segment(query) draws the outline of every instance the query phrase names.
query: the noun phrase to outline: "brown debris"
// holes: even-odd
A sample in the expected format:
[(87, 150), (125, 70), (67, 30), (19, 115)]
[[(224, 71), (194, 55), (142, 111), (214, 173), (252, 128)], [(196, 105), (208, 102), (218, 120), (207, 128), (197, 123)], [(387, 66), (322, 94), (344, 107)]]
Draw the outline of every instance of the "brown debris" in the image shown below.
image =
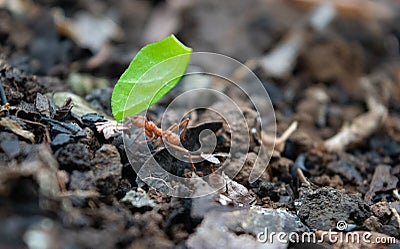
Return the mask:
[(376, 167), (376, 168), (371, 182), (369, 191), (366, 193), (365, 197), (365, 201), (368, 203), (372, 203), (373, 198), (376, 194), (377, 192), (390, 190), (395, 189), (397, 185), (398, 179), (397, 177), (391, 174), (391, 167), (387, 165), (380, 165)]
[(108, 144), (104, 144), (101, 148), (97, 150), (94, 158), (90, 162), (90, 170), (82, 172), (73, 171), (71, 176), (70, 189), (73, 190), (93, 190), (103, 195), (107, 195), (113, 193), (118, 189), (120, 179), (121, 179), (122, 168), (121, 159), (119, 154), (115, 146)]
[[(43, 197), (52, 199), (58, 197), (60, 192), (60, 187), (57, 176), (58, 172), (58, 164), (53, 156), (50, 148), (45, 145), (31, 145), (29, 154), (26, 159), (19, 164), (8, 168), (3, 168), (0, 172), (0, 196), (7, 196), (14, 193), (10, 193), (10, 189), (12, 186), (9, 181), (26, 177), (32, 177), (36, 181), (39, 186), (39, 192)], [(47, 198), (42, 200), (47, 204)]]
[(390, 208), (391, 208), (389, 204), (390, 203), (384, 202), (379, 202), (371, 206), (371, 210), (374, 214), (377, 217), (383, 220), (385, 220), (392, 215)]
[(335, 10), (330, 2), (321, 2), (307, 15), (298, 21), (278, 44), (273, 50), (260, 58), (259, 63), (262, 69), (270, 76), (278, 78), (287, 78), (290, 74), (297, 63), (297, 59), (303, 47), (306, 47), (308, 38), (307, 28), (311, 27), (313, 32), (317, 33), (325, 29), (335, 17)]
[(360, 195), (354, 194), (350, 194), (332, 188), (326, 187), (319, 188), (315, 190), (309, 187), (305, 188), (300, 188), (299, 193), (299, 197), (295, 202), (299, 204), (296, 207), (297, 214), (310, 229), (326, 230), (335, 229), (338, 221), (345, 220), (347, 224), (362, 225), (364, 221), (370, 216), (369, 208), (360, 197)]
[(329, 175), (323, 174), (322, 176), (318, 176), (313, 179), (316, 184), (323, 186), (327, 186), (332, 187), (338, 189), (342, 189), (343, 187), (343, 182), (340, 176), (339, 175), (335, 175), (332, 177), (327, 176)]
[(296, 111), (297, 113), (296, 118), (301, 124), (313, 127), (316, 125), (322, 128), (326, 127), (327, 119), (327, 115), (328, 105), (330, 102), (330, 98), (327, 93), (325, 88), (321, 87), (317, 87), (313, 86), (305, 90), (305, 97), (296, 107)]
[[(249, 181), (249, 177), (255, 163), (261, 163), (260, 160), (257, 160), (257, 154), (253, 153), (249, 153), (248, 155), (244, 155), (243, 157), (238, 160), (234, 160), (230, 163), (229, 168), (226, 169), (235, 171), (238, 167), (241, 167), (239, 172), (234, 178), (234, 180), (243, 185), (247, 185)], [(265, 179), (270, 179), (270, 177), (267, 171), (264, 171), (261, 176), (260, 178)], [(245, 161), (244, 165), (241, 164), (241, 160), (245, 157)], [(229, 176), (229, 172), (225, 172), (228, 174)]]
[(342, 38), (334, 36), (321, 41), (319, 40), (313, 41), (310, 45), (310, 49), (305, 50), (301, 56), (300, 59), (306, 68), (311, 78), (317, 82), (337, 82), (349, 93), (353, 95), (359, 90), (359, 78), (364, 74), (362, 64), (363, 66), (363, 56), (361, 48), (357, 44), (353, 44), (348, 42)]
[(349, 154), (344, 153), (340, 153), (337, 158), (337, 159), (332, 161), (327, 164), (327, 169), (332, 172), (340, 176), (344, 182), (351, 182), (355, 184), (357, 186), (362, 186), (363, 184), (363, 179), (360, 170), (366, 167), (366, 162), (362, 162), (364, 161), (359, 159)]
[[(355, 0), (336, 0), (332, 2), (340, 17), (348, 17), (352, 18), (359, 19), (385, 20), (393, 18), (395, 13), (389, 6), (382, 3), (373, 1)], [(311, 8), (321, 3), (321, 0), (295, 0), (293, 1), (289, 1), (293, 4), (297, 4), (302, 6), (306, 8)]]

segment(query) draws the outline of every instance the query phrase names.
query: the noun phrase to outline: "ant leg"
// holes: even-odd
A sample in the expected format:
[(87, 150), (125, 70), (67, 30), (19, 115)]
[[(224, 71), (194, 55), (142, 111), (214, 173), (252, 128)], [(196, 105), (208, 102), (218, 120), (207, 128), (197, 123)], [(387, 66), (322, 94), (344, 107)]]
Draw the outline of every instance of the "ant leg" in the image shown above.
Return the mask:
[(189, 121), (189, 118), (187, 118), (178, 125), (180, 126), (184, 126), (183, 130), (180, 136), (180, 138), (183, 142), (186, 133)]
[[(151, 137), (150, 139), (144, 140), (137, 143), (134, 147), (132, 151), (135, 151), (139, 146), (140, 145), (145, 143), (149, 143), (154, 141), (155, 139), (156, 141), (156, 137)], [(138, 136), (135, 138), (135, 142), (137, 140)]]
[(173, 132), (178, 128), (182, 126), (184, 126), (183, 130), (180, 136), (181, 141), (183, 141), (184, 138), (186, 133), (189, 121), (189, 118), (186, 118), (186, 119), (178, 124), (175, 124), (168, 128), (168, 130)]
[[(133, 145), (139, 138), (144, 132), (143, 128), (142, 130), (139, 130), (137, 135), (132, 139), (131, 140), (131, 135), (134, 135), (132, 134), (128, 134), (129, 138), (130, 139), (126, 140), (130, 142), (126, 145)], [(133, 147), (136, 149), (137, 147), (137, 145)]]
[(157, 137), (151, 137), (150, 139), (144, 140), (139, 142), (138, 144), (141, 144), (153, 142), (156, 138)]
[[(133, 143), (135, 143), (144, 132), (145, 134), (145, 130), (144, 129), (140, 131), (139, 132), (133, 140)], [(154, 141), (154, 140), (153, 138), (155, 137), (151, 137), (150, 139), (144, 140), (138, 143), (139, 144), (146, 143)]]
[(187, 153), (189, 160), (190, 163), (192, 168), (194, 171), (195, 173), (196, 171), (196, 167), (194, 165), (192, 158), (192, 156), (188, 150), (177, 145), (172, 144), (166, 141), (165, 141), (168, 145), (182, 152)]
[(194, 165), (192, 158), (192, 156), (188, 150), (188, 154), (187, 152), (189, 160), (189, 161), (194, 172), (196, 172), (196, 167)]
[(138, 136), (137, 134), (133, 141), (134, 142), (136, 142), (139, 137), (144, 133), (144, 129), (140, 131), (139, 130)]
[(172, 125), (166, 130), (169, 131), (173, 132), (179, 127), (177, 123), (176, 123)]
[(138, 150), (139, 146), (145, 143), (149, 143), (155, 140), (155, 138), (153, 137), (151, 138), (150, 139), (141, 141), (134, 145), (135, 146), (131, 149), (128, 150), (132, 153), (133, 153)]

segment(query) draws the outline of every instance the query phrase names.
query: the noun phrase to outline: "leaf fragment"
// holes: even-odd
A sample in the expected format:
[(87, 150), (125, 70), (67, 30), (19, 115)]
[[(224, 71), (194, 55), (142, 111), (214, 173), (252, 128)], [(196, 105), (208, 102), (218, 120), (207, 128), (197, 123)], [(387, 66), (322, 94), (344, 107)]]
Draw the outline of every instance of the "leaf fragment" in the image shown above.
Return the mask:
[(220, 162), (218, 158), (217, 158), (212, 154), (201, 153), (201, 157), (206, 160), (214, 164), (219, 164)]
[(122, 74), (115, 87), (112, 94), (111, 104), (114, 117), (120, 123), (125, 117), (132, 116), (141, 112), (159, 100), (176, 85), (179, 80), (184, 73), (189, 60), (192, 49), (183, 45), (175, 36), (171, 35), (161, 41), (147, 45), (141, 49), (132, 61), (126, 71)]

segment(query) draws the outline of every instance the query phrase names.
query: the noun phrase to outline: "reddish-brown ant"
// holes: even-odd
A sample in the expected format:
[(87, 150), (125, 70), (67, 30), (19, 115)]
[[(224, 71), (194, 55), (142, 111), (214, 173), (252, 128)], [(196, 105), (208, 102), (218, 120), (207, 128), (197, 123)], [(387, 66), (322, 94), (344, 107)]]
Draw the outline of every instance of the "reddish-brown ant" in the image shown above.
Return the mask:
[[(180, 123), (176, 123), (171, 126), (166, 130), (163, 130), (157, 126), (154, 122), (148, 120), (145, 116), (136, 115), (131, 117), (126, 118), (122, 124), (115, 121), (96, 122), (96, 125), (98, 132), (102, 132), (107, 140), (108, 139), (113, 136), (117, 133), (131, 128), (134, 126), (145, 129), (139, 133), (134, 140), (135, 142), (139, 136), (144, 132), (149, 138), (145, 140), (138, 143), (138, 145), (140, 144), (152, 142), (160, 138), (166, 145), (170, 146), (179, 151), (186, 153), (193, 170), (196, 171), (196, 167), (195, 167), (193, 162), (193, 158), (202, 158), (214, 164), (219, 164), (219, 161), (214, 155), (201, 153), (200, 155), (192, 155), (189, 150), (186, 149), (181, 146), (180, 143), (184, 138), (188, 127), (189, 119), (187, 118)], [(183, 130), (180, 136), (174, 132), (181, 127), (183, 127)], [(213, 168), (210, 169), (213, 171)]]
[[(179, 147), (180, 142), (185, 136), (189, 120), (188, 118), (179, 123), (175, 123), (166, 130), (163, 130), (157, 126), (154, 122), (148, 120), (145, 116), (136, 115), (125, 119), (124, 124), (125, 126), (130, 127), (135, 126), (139, 128), (143, 128), (145, 133), (149, 138), (149, 139), (139, 142), (140, 143), (147, 143), (152, 142), (158, 139), (160, 139), (166, 144), (178, 150), (187, 154), (192, 167), (195, 172), (196, 170), (192, 158), (190, 151), (180, 146)], [(183, 130), (180, 136), (174, 132), (180, 127), (183, 127)]]

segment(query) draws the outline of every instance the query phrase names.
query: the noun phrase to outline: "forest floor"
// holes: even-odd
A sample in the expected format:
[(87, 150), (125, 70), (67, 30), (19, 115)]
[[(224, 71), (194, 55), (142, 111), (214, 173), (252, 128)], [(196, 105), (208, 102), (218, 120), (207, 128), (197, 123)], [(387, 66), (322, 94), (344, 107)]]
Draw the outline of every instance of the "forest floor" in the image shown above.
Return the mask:
[[(226, 5), (216, 1), (86, 1), (52, 0), (28, 1), (0, 1), (0, 77), (8, 107), (2, 97), (0, 113), (0, 248), (194, 248), (312, 248), (300, 243), (259, 242), (257, 236), (266, 228), (271, 232), (297, 233), (312, 232), (318, 237), (325, 231), (334, 231), (338, 234), (352, 233), (357, 235), (370, 234), (371, 242), (349, 243), (341, 239), (335, 243), (326, 238), (313, 248), (397, 248), (400, 237), (400, 45), (400, 5), (395, 1), (333, 1), (333, 5), (319, 5), (320, 1), (235, 0)], [(244, 156), (229, 159), (231, 168), (243, 160), (244, 166), (233, 179), (223, 178), (225, 188), (212, 194), (196, 198), (173, 197), (147, 185), (138, 179), (125, 150), (122, 134), (107, 139), (96, 128), (96, 123), (112, 118), (110, 102), (113, 86), (139, 49), (146, 44), (159, 40), (172, 33), (195, 51), (217, 52), (232, 57), (250, 66), (267, 91), (275, 111), (277, 142), (266, 170), (256, 182), (249, 182), (249, 174), (260, 150), (260, 143), (267, 140), (268, 134), (254, 133)], [(233, 132), (210, 112), (200, 110), (191, 113), (186, 145), (188, 149), (198, 146), (197, 137), (204, 128), (216, 133), (216, 154), (227, 155)], [(158, 144), (154, 144), (154, 157), (165, 170), (186, 178), (194, 177), (190, 163), (176, 161)], [(228, 85), (221, 84), (220, 91), (238, 101), (250, 128), (257, 128), (257, 113)], [(178, 83), (177, 88), (148, 110), (148, 117), (158, 125), (166, 108), (182, 88)], [(197, 175), (206, 175), (219, 168), (206, 161), (196, 164)], [(222, 106), (229, 117), (230, 107), (216, 101), (211, 106)], [(296, 120), (298, 127), (285, 136), (285, 132)], [(201, 194), (209, 183), (205, 182), (194, 191)], [(212, 67), (224, 67), (214, 61), (206, 61)]]

